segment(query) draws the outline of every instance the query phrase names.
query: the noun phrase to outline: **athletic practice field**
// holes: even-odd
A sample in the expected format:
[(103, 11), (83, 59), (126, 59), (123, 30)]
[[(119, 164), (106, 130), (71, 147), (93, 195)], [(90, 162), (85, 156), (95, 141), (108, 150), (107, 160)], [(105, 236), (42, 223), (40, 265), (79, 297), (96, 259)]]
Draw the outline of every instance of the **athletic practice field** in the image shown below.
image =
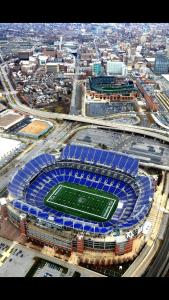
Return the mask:
[(109, 220), (112, 216), (116, 209), (118, 204), (118, 198), (108, 193), (84, 186), (75, 184), (67, 183), (60, 183), (51, 190), (44, 200), (46, 205), (55, 209), (72, 215), (81, 217), (90, 220), (101, 221), (103, 222)]

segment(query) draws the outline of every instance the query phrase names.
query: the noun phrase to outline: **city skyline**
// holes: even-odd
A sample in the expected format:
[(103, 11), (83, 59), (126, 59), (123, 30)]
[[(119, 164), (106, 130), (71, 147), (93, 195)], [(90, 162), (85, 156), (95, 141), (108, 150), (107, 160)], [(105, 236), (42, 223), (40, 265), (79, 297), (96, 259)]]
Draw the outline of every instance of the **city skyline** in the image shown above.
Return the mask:
[(169, 23), (137, 23), (131, 22), (115, 23), (63, 23), (0, 23), (0, 143), (1, 147), (0, 152), (0, 277), (168, 277), (169, 267), (167, 252), (168, 247), (169, 179), (169, 116)]

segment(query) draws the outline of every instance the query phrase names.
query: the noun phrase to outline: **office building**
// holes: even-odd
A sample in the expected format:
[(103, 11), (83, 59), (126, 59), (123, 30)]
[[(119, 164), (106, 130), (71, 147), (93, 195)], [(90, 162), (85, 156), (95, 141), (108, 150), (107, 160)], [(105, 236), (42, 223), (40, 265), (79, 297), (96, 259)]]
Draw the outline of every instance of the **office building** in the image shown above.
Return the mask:
[(92, 75), (95, 76), (99, 76), (101, 73), (101, 68), (102, 70), (101, 66), (102, 68), (101, 63), (102, 62), (96, 62), (92, 64)]
[(115, 74), (115, 76), (119, 75), (122, 76), (126, 76), (127, 74), (127, 68), (125, 64), (123, 63), (125, 62), (115, 61), (108, 61), (107, 64), (107, 73), (108, 77), (110, 75), (114, 76)]
[(48, 62), (47, 64), (46, 62), (46, 72), (49, 73), (59, 73), (59, 64), (57, 63), (52, 62)]
[(49, 56), (39, 55), (39, 58), (38, 56), (40, 66), (45, 65), (47, 61), (48, 57)]
[(166, 54), (169, 60), (169, 38), (167, 38), (166, 41)]
[(18, 58), (21, 60), (29, 60), (29, 57), (33, 55), (33, 51), (29, 50), (22, 50), (24, 51), (19, 51), (18, 54)]
[(154, 72), (157, 74), (167, 74), (169, 70), (169, 60), (167, 56), (163, 53), (158, 53), (157, 55), (156, 53), (154, 68)]

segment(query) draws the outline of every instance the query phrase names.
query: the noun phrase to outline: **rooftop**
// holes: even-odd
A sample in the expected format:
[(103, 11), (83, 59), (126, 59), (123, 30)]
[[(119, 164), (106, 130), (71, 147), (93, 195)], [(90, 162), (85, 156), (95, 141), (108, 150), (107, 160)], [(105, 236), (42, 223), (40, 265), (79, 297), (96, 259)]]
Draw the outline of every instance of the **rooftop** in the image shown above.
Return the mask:
[(162, 74), (161, 76), (169, 82), (169, 74)]
[(155, 62), (155, 57), (149, 57), (145, 58), (147, 60), (145, 61), (151, 62)]

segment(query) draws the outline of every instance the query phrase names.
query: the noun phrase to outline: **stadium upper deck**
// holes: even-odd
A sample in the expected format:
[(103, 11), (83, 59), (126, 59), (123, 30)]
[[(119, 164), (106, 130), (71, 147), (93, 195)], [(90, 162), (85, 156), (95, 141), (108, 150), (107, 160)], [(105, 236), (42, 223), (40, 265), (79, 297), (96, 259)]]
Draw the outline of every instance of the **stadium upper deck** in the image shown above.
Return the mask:
[[(58, 161), (53, 155), (47, 154), (43, 154), (35, 158), (26, 164), (23, 169), (18, 171), (14, 177), (8, 188), (10, 193), (13, 197), (12, 205), (19, 210), (35, 218), (39, 218), (47, 220), (52, 218), (53, 222), (66, 229), (66, 228), (85, 231), (94, 234), (107, 234), (111, 232), (116, 228), (130, 228), (136, 225), (140, 222), (144, 220), (151, 206), (153, 191), (151, 180), (149, 177), (138, 175), (138, 160), (123, 154), (99, 149), (76, 145), (67, 145), (63, 150)], [(64, 183), (68, 183), (86, 187), (105, 192), (109, 195), (116, 196), (119, 200), (119, 204), (111, 218), (107, 221), (100, 222), (82, 218), (81, 215), (77, 216), (73, 216), (71, 212), (65, 212), (50, 208), (45, 205), (44, 199), (52, 189), (58, 185)]]

